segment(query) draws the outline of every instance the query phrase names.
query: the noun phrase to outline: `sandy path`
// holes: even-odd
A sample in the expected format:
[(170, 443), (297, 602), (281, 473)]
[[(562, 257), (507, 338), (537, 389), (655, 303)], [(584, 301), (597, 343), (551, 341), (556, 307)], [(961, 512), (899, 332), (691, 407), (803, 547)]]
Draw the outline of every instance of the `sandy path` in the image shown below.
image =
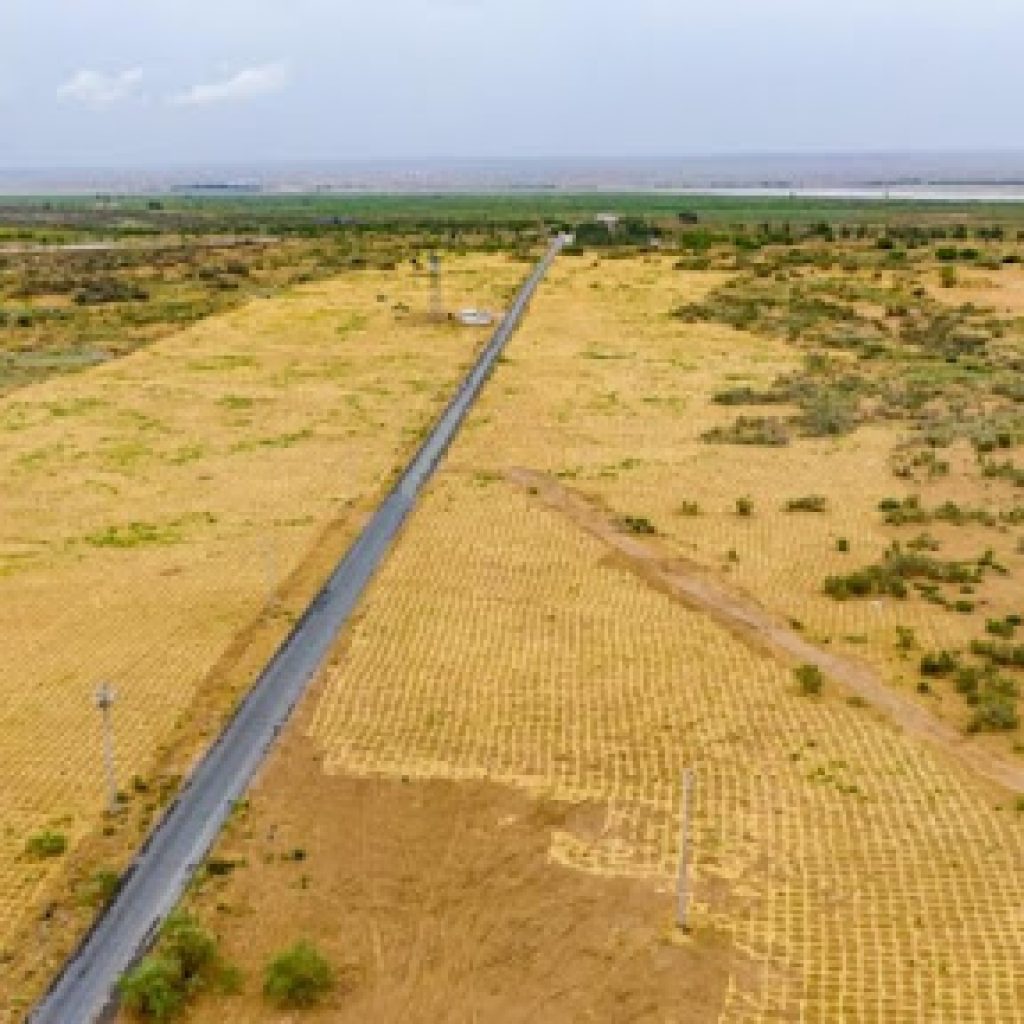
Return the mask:
[(749, 597), (726, 586), (704, 567), (680, 557), (654, 538), (624, 533), (597, 500), (578, 494), (550, 477), (528, 469), (515, 468), (508, 471), (507, 478), (567, 516), (593, 536), (605, 543), (625, 566), (651, 584), (694, 609), (705, 612), (743, 640), (792, 662), (813, 664), (886, 715), (909, 734), (930, 741), (981, 776), (1013, 791), (1024, 792), (1024, 766), (983, 748), (909, 698), (890, 688), (874, 669), (855, 659), (818, 647)]

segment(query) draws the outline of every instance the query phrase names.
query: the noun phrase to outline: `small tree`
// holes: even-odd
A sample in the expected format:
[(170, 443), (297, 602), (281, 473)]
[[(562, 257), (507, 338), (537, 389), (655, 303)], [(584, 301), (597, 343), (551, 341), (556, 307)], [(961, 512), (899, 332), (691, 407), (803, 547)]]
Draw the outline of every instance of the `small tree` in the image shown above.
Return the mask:
[(313, 1005), (335, 986), (335, 978), (333, 969), (327, 960), (313, 944), (304, 939), (277, 955), (266, 967), (263, 992), (270, 1001), (281, 1007), (301, 1007)]

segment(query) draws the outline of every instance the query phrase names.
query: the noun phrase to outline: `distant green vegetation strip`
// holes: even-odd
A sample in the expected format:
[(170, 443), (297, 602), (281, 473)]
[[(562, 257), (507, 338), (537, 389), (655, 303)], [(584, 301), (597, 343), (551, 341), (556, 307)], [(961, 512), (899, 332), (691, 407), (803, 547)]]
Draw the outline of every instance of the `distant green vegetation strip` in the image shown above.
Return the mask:
[[(886, 222), (920, 218), (947, 221), (961, 219), (1009, 222), (1024, 222), (1024, 203), (1000, 203), (847, 199), (776, 196), (756, 197), (633, 192), (617, 193), (516, 192), (495, 194), (478, 193), (398, 194), (375, 193), (260, 195), (193, 195), (181, 194), (116, 197), (106, 211), (152, 219), (188, 215), (202, 221), (261, 224), (268, 227), (283, 221), (311, 221), (336, 217), (390, 223), (395, 221), (504, 223), (542, 220), (559, 221), (588, 217), (603, 211), (657, 218), (692, 212), (705, 220), (723, 222), (785, 221)], [(40, 208), (69, 212), (96, 211), (97, 203), (95, 196), (37, 196), (0, 198), (0, 216)]]

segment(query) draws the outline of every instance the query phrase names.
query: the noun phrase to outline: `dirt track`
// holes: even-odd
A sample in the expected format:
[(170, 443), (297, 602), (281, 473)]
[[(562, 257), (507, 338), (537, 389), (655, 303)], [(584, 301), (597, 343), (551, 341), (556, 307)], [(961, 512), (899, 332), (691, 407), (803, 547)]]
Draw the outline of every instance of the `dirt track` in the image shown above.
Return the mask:
[(891, 689), (872, 668), (852, 658), (820, 648), (758, 604), (753, 598), (729, 588), (702, 566), (682, 558), (667, 549), (654, 538), (624, 533), (611, 514), (595, 499), (581, 495), (544, 474), (516, 467), (507, 473), (509, 479), (570, 518), (589, 533), (608, 545), (616, 558), (648, 582), (691, 607), (706, 613), (745, 641), (795, 663), (811, 663), (889, 717), (909, 734), (933, 743), (983, 777), (1013, 791), (1024, 792), (1024, 767), (981, 747), (907, 697)]

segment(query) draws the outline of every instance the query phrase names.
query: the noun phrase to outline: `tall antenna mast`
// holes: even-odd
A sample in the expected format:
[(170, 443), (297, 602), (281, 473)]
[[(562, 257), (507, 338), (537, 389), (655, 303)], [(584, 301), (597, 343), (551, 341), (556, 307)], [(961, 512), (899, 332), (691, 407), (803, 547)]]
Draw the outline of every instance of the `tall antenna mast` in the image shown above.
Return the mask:
[(431, 303), (430, 318), (437, 323), (445, 319), (444, 314), (441, 284), (440, 261), (438, 254), (434, 251), (429, 258), (429, 263), (431, 275)]

